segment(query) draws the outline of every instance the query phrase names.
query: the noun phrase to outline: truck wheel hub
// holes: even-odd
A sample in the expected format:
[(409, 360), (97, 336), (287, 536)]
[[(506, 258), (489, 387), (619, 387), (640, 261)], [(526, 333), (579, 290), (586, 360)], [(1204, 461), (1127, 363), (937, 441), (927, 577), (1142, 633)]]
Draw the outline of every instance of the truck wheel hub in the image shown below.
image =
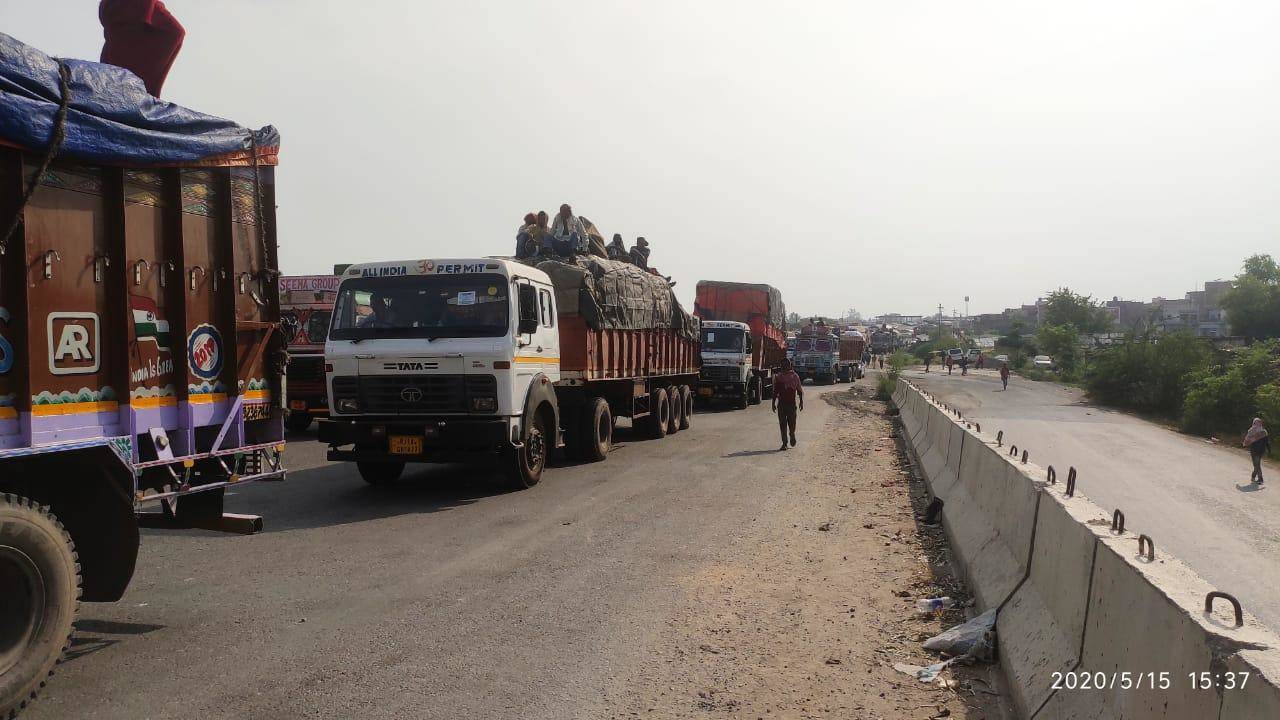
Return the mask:
[(0, 594), (0, 675), (4, 675), (18, 663), (37, 631), (40, 621), (40, 610), (44, 605), (45, 587), (39, 569), (27, 554), (12, 546), (0, 546), (0, 588), (5, 588)]

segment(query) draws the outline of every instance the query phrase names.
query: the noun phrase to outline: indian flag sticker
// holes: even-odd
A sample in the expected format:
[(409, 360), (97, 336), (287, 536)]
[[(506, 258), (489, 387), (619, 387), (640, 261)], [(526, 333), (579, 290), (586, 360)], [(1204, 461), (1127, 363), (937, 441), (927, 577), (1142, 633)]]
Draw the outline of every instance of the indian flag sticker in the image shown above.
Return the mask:
[(139, 342), (152, 342), (161, 350), (170, 350), (170, 329), (168, 321), (160, 319), (158, 305), (150, 298), (141, 296), (131, 295), (130, 301), (136, 336)]

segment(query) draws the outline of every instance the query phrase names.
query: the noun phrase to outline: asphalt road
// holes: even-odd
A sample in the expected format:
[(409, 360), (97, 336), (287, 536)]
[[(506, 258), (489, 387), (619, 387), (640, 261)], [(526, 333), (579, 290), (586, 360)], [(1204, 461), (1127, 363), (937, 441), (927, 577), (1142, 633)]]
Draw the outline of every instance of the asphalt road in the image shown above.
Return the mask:
[(134, 583), (120, 604), (84, 604), (70, 658), (24, 718), (277, 718), (310, 717), (413, 718), (594, 718), (611, 716), (646, 652), (646, 640), (681, 601), (681, 580), (725, 550), (734, 528), (763, 517), (788, 498), (778, 477), (803, 465), (808, 441), (815, 439), (833, 410), (811, 388), (797, 451), (777, 452), (777, 426), (768, 406), (696, 415), (693, 427), (660, 441), (629, 439), (625, 426), (619, 428), (620, 444), (604, 463), (550, 468), (534, 489), (510, 494), (463, 466), (421, 467), (390, 487), (369, 487), (349, 465), (327, 463), (313, 433), (293, 440), (287, 452), (291, 475), (284, 483), (246, 485), (229, 498), (229, 511), (264, 515), (267, 530), (253, 537), (199, 531), (146, 531)]
[[(1182, 434), (1134, 416), (1089, 405), (1081, 391), (1048, 382), (1034, 382), (1014, 376), (1005, 392), (993, 371), (972, 371), (967, 375), (908, 370), (906, 377), (983, 425), (986, 432), (1004, 431), (1006, 440), (1030, 452), (1031, 459), (1042, 466), (1053, 465), (1063, 478), (1068, 466), (1078, 470), (1078, 490), (1109, 512), (1118, 507), (1126, 514), (1126, 528), (1152, 536), (1158, 550), (1170, 551), (1218, 589), (1234, 594), (1262, 623), (1280, 631), (1280, 468), (1271, 462), (1263, 469), (1269, 479), (1264, 489), (1250, 484), (1251, 462), (1246, 452)], [(1226, 438), (1223, 443), (1238, 443), (1238, 438)]]

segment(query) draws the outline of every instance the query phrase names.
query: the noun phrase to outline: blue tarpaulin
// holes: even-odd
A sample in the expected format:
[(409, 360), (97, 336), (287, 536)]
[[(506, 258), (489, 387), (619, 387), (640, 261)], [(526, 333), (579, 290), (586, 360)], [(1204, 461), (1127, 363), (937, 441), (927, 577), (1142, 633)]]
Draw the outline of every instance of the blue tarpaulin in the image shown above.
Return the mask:
[[(58, 155), (99, 164), (139, 166), (209, 164), (247, 164), (253, 161), (252, 148), (256, 145), (259, 162), (274, 164), (280, 140), (278, 132), (270, 125), (254, 132), (222, 118), (207, 115), (150, 96), (141, 80), (129, 70), (101, 63), (69, 59), (62, 61), (70, 68), (70, 100), (65, 127), (65, 139)], [(0, 141), (40, 153), (48, 147), (61, 100), (59, 60), (0, 32)]]

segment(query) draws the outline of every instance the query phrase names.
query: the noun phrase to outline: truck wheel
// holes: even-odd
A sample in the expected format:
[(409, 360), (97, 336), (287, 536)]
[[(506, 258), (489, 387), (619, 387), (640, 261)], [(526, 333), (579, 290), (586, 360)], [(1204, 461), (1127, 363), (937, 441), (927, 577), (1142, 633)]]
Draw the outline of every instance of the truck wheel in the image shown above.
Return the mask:
[(665, 389), (659, 388), (652, 393), (651, 413), (649, 417), (649, 435), (655, 439), (661, 439), (667, 435), (670, 421), (670, 407), (669, 398)]
[(734, 403), (734, 407), (737, 409), (743, 409), (747, 408), (750, 402), (749, 395), (749, 389), (745, 384), (739, 397), (735, 398)]
[(694, 394), (692, 390), (689, 386), (681, 386), (679, 390), (679, 397), (684, 409), (681, 420), (680, 429), (689, 429), (691, 425), (691, 419), (694, 412)]
[(668, 427), (668, 434), (673, 434), (677, 432), (681, 429), (684, 412), (684, 405), (679, 386), (673, 386), (668, 389), (668, 400), (670, 408)]
[(517, 490), (530, 488), (538, 483), (545, 468), (549, 450), (549, 437), (545, 420), (542, 413), (535, 411), (525, 426), (522, 438), (523, 447), (510, 451), (506, 459), (504, 472), (511, 487)]
[(583, 417), (583, 422), (580, 426), (582, 436), (585, 441), (583, 450), (584, 454), (583, 459), (589, 462), (597, 462), (605, 459), (611, 447), (612, 440), (613, 418), (607, 401), (602, 398), (595, 398), (593, 402), (588, 405), (588, 410)]
[(763, 389), (762, 384), (758, 378), (752, 384), (750, 390), (750, 404), (755, 405), (761, 404), (763, 399)]
[(10, 718), (23, 709), (43, 687), (69, 646), (82, 588), (82, 578), (73, 541), (58, 520), (43, 507), (23, 497), (3, 493), (0, 497), (0, 588), (4, 589), (0, 594), (0, 718)]
[(404, 470), (406, 464), (402, 461), (357, 461), (357, 468), (362, 478), (371, 485), (385, 484), (393, 482), (399, 478)]
[(287, 429), (293, 432), (303, 432), (307, 430), (312, 423), (312, 417), (308, 412), (290, 411), (287, 415), (285, 421), (285, 425)]

